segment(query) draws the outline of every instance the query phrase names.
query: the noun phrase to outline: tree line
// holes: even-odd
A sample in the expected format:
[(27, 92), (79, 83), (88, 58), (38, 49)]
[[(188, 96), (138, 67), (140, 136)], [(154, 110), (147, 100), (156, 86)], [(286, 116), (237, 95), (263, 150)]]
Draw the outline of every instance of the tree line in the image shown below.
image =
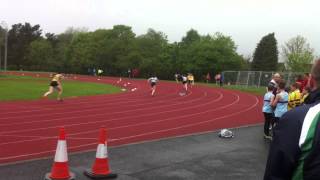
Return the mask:
[[(29, 23), (21, 23), (12, 25), (8, 32), (8, 70), (57, 71), (67, 73), (74, 73), (87, 74), (90, 68), (99, 68), (104, 70), (105, 75), (118, 76), (124, 76), (128, 69), (135, 69), (139, 70), (139, 77), (145, 77), (154, 74), (163, 79), (172, 79), (173, 73), (192, 73), (198, 78), (203, 76), (208, 73), (213, 75), (226, 70), (273, 70), (277, 69), (278, 59), (278, 51), (277, 42), (273, 33), (267, 35), (259, 42), (255, 51), (252, 61), (237, 53), (237, 46), (231, 37), (218, 32), (211, 34), (201, 35), (194, 29), (189, 30), (179, 42), (169, 42), (167, 36), (163, 32), (150, 29), (144, 34), (140, 35), (135, 34), (130, 26), (122, 25), (116, 25), (111, 29), (99, 29), (91, 32), (84, 28), (69, 28), (64, 32), (59, 34), (49, 33), (43, 34), (40, 25), (32, 25)], [(306, 53), (302, 46), (301, 54), (291, 56), (297, 52), (285, 51), (288, 58), (299, 68), (299, 62), (301, 58), (313, 58), (312, 51)], [(0, 52), (3, 51), (4, 43), (0, 41)], [(0, 40), (3, 35), (3, 30), (0, 26)], [(306, 43), (302, 36), (299, 42)], [(290, 46), (290, 41), (286, 45)], [(306, 64), (309, 60), (304, 61)]]

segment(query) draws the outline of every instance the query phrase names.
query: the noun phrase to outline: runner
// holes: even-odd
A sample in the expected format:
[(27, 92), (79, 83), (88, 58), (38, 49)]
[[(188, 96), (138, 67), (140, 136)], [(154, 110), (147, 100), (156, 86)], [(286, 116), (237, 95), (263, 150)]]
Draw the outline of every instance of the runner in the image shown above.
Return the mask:
[(194, 84), (194, 78), (193, 74), (189, 73), (188, 74), (187, 78), (188, 82), (188, 86), (189, 84), (191, 88)]
[(98, 80), (100, 80), (102, 76), (103, 70), (102, 69), (98, 69)]
[(58, 90), (58, 94), (57, 99), (59, 101), (63, 101), (63, 99), (61, 97), (63, 90), (62, 86), (61, 81), (64, 77), (63, 76), (61, 73), (55, 73), (57, 74), (53, 74), (53, 77), (49, 85), (49, 89), (48, 92), (47, 92), (42, 96), (45, 98), (49, 95), (53, 93), (55, 89), (57, 92)]
[(159, 81), (157, 77), (155, 76), (153, 76), (149, 78), (148, 81), (150, 83), (151, 87), (151, 95), (154, 96), (155, 94), (156, 89), (156, 85), (158, 82)]
[(174, 76), (177, 83), (179, 83), (179, 76), (181, 76), (177, 73), (176, 72)]
[(187, 77), (185, 75), (181, 75), (181, 79), (183, 86), (184, 89), (185, 91), (186, 94), (188, 90)]

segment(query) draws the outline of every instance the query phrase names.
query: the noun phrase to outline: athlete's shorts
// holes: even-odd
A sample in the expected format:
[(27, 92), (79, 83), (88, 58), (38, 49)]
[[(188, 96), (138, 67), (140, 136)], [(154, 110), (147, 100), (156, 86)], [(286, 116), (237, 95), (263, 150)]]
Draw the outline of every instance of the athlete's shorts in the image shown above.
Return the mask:
[(57, 81), (51, 81), (50, 86), (55, 87), (59, 86), (58, 85)]
[(155, 82), (151, 82), (151, 87), (153, 87), (157, 84)]
[(183, 84), (186, 84), (188, 82), (186, 81), (182, 81)]

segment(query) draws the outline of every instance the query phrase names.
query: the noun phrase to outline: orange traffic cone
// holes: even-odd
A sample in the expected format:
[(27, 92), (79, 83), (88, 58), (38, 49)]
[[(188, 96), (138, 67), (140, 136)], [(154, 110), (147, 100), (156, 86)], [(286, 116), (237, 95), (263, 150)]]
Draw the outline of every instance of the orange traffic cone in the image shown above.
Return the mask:
[(100, 132), (99, 141), (98, 148), (97, 146), (96, 158), (91, 170), (87, 170), (83, 173), (87, 176), (93, 179), (101, 179), (116, 178), (117, 176), (117, 174), (111, 173), (111, 171), (109, 167), (108, 155), (107, 150), (107, 133), (105, 128), (101, 128)]
[(73, 180), (75, 179), (75, 175), (73, 173), (69, 172), (68, 163), (67, 146), (66, 141), (65, 130), (64, 128), (60, 128), (60, 132), (57, 146), (55, 156), (54, 163), (52, 168), (51, 173), (47, 173), (45, 177), (45, 180)]

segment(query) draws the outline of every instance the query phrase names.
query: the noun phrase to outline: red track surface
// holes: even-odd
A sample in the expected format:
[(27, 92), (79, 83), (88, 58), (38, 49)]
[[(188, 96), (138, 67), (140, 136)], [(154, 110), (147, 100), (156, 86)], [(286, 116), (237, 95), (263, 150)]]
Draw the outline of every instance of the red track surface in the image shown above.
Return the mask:
[[(112, 78), (104, 78), (99, 81), (95, 77), (77, 76), (77, 80), (123, 85), (130, 82), (127, 88), (129, 92), (112, 95), (104, 95), (66, 99), (63, 103), (52, 100), (42, 100), (23, 102), (12, 102), (0, 103), (0, 164), (53, 156), (55, 151), (59, 126), (65, 126), (67, 134), (68, 152), (74, 152), (95, 149), (100, 126), (108, 127), (109, 141), (109, 146), (113, 146), (188, 134), (260, 123), (262, 122), (261, 107), (261, 101), (259, 97), (241, 92), (203, 86), (194, 86), (186, 96), (179, 96), (178, 92), (182, 89), (181, 84), (162, 82), (158, 85), (156, 97), (151, 97), (149, 87), (145, 80), (124, 80), (117, 84), (118, 79)], [(130, 91), (136, 87), (137, 91)]]

